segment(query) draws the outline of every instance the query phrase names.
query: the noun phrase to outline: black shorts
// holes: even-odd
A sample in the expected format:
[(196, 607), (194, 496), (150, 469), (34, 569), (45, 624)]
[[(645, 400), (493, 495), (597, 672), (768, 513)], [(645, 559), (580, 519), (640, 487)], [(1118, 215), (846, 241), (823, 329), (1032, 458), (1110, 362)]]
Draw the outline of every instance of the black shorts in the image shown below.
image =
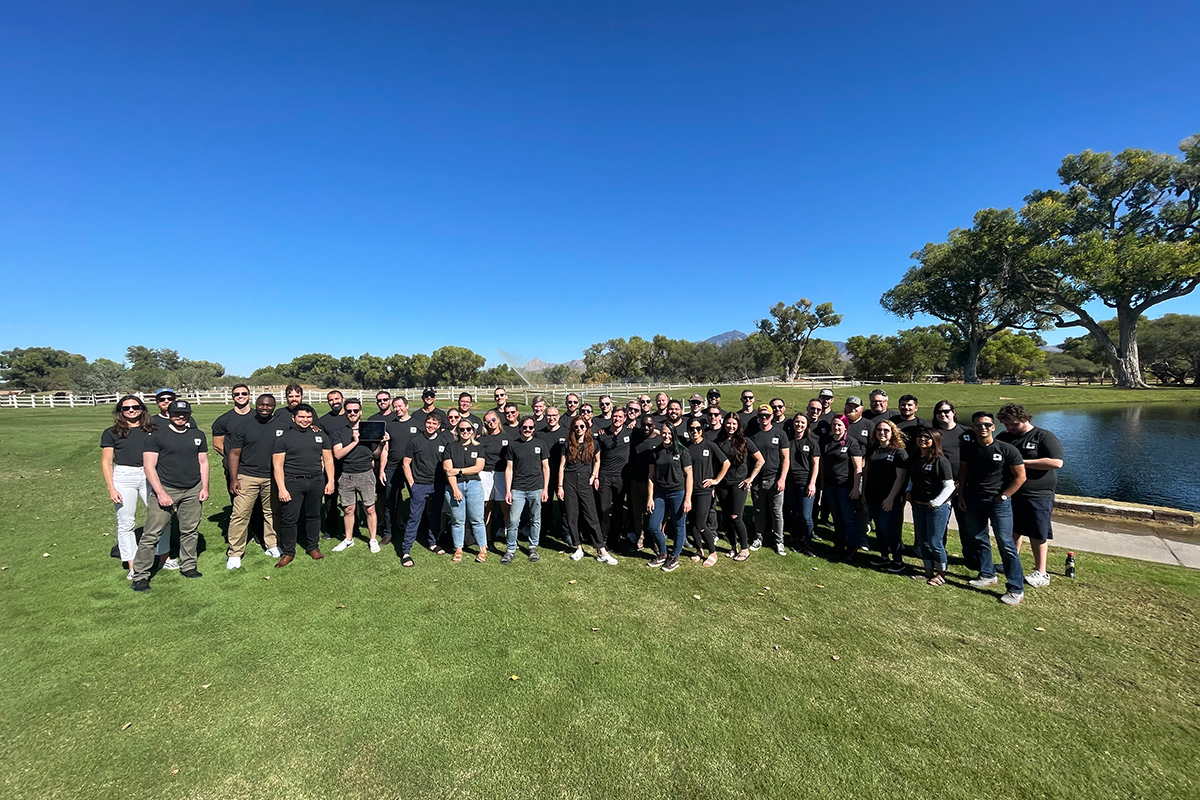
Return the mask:
[(1053, 538), (1051, 514), (1054, 503), (1054, 495), (1027, 497), (1018, 495), (1011, 498), (1011, 505), (1014, 536), (1024, 536), (1032, 539), (1049, 540)]

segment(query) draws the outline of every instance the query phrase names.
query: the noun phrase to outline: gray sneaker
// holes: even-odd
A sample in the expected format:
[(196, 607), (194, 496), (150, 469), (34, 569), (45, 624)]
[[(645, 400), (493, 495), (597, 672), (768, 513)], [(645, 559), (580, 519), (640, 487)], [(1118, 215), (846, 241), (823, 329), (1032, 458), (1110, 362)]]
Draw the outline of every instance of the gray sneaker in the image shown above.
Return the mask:
[(508, 565), (512, 563), (515, 553), (512, 551), (507, 551), (502, 557), (500, 563), (503, 565)]
[(975, 588), (983, 588), (996, 585), (998, 584), (998, 578), (994, 575), (990, 577), (986, 577), (980, 576), (967, 582), (969, 585)]
[(1024, 592), (1011, 592), (1011, 591), (1004, 594), (1000, 599), (1001, 602), (1010, 606), (1016, 606), (1023, 600)]

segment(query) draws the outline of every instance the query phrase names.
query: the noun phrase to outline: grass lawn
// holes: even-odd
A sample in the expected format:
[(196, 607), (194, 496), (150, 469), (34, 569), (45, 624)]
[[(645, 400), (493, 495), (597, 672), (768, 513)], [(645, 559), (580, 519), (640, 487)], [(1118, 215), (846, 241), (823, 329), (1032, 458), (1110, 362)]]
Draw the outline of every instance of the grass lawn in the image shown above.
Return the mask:
[[(416, 569), (403, 569), (391, 549), (373, 557), (364, 546), (279, 570), (253, 548), (240, 572), (225, 571), (220, 521), (227, 501), (214, 454), (214, 497), (206, 504), (200, 581), (162, 573), (145, 596), (132, 593), (118, 562), (108, 556), (115, 521), (99, 473), (98, 435), (111, 419), (108, 409), (0, 411), (0, 595), (7, 624), (0, 645), (0, 797), (165, 798), (418, 797), (459, 798), (955, 797), (1194, 798), (1200, 794), (1196, 765), (1200, 746), (1200, 571), (1084, 554), (1077, 581), (1058, 577), (1015, 610), (963, 585), (964, 573), (942, 589), (856, 567), (759, 551), (744, 565), (724, 559), (710, 571), (689, 563), (669, 575), (629, 558), (611, 568), (550, 551), (540, 564), (461, 564), (419, 553)], [(202, 407), (198, 418), (206, 429), (221, 408)]]

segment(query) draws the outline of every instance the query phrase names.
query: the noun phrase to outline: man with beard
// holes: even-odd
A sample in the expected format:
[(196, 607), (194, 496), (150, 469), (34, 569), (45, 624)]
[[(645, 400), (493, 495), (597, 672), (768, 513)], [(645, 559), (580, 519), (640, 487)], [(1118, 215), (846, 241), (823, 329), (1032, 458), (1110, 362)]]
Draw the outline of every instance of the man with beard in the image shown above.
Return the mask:
[(277, 486), (272, 481), (272, 457), (276, 439), (283, 435), (291, 423), (291, 416), (276, 414), (276, 400), (272, 394), (262, 394), (256, 399), (255, 413), (251, 419), (235, 428), (226, 440), (228, 455), (228, 465), (233, 478), (229, 486), (229, 493), (232, 499), (232, 509), (228, 528), (227, 569), (240, 569), (248, 540), (249, 524), (255, 507), (261, 505), (263, 517), (263, 539), (267, 555), (275, 559), (281, 556), (277, 535), (280, 523), (280, 505)]

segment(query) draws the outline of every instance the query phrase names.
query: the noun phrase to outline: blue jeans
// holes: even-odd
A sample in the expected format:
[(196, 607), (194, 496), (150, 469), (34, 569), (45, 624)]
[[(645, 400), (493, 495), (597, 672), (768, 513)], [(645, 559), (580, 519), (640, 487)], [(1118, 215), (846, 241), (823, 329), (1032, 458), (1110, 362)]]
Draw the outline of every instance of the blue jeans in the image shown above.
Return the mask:
[(828, 484), (823, 488), (828, 497), (834, 524), (836, 545), (851, 550), (857, 550), (867, 544), (862, 534), (856, 519), (855, 511), (856, 501), (851, 499), (849, 486), (836, 486)]
[(947, 556), (945, 546), (945, 534), (951, 512), (951, 502), (947, 502), (937, 508), (914, 503), (912, 509), (916, 548), (927, 570), (945, 572), (947, 565)]
[(518, 530), (520, 526), (523, 509), (528, 505), (530, 509), (529, 529), (529, 543), (531, 548), (539, 547), (541, 524), (542, 489), (522, 490), (511, 489), (512, 503), (507, 534), (507, 551), (511, 553), (516, 552), (518, 540)]
[(442, 495), (434, 484), (423, 484), (417, 483), (410, 487), (410, 511), (402, 547), (402, 553), (408, 554), (416, 539), (419, 527), (425, 514), (426, 506), (429, 505), (429, 524), (427, 530), (427, 545), (431, 550), (436, 546), (442, 508)]
[(656, 542), (656, 550), (659, 555), (666, 554), (666, 537), (662, 530), (664, 519), (669, 507), (670, 513), (670, 523), (674, 530), (672, 556), (677, 558), (681, 552), (686, 538), (686, 515), (683, 510), (685, 494), (683, 490), (661, 494), (656, 493), (652, 512), (650, 516), (650, 530)]
[(890, 511), (885, 511), (882, 506), (882, 501), (868, 503), (869, 514), (877, 535), (882, 556), (893, 561), (901, 561), (903, 552), (902, 535), (903, 513), (904, 500), (898, 496)]
[(811, 497), (807, 496), (807, 482), (796, 483), (789, 480), (785, 487), (785, 509), (788, 522), (788, 527), (793, 535), (795, 543), (803, 550), (811, 547), (814, 527), (813, 515), (814, 505), (817, 496)]
[(479, 480), (459, 481), (459, 489), (463, 496), (463, 501), (455, 501), (451, 488), (447, 485), (444, 501), (449, 510), (453, 545), (456, 550), (463, 547), (465, 535), (465, 523), (469, 519), (476, 544), (483, 550), (487, 540), (484, 525), (484, 501), (482, 485)]
[(1009, 592), (1022, 593), (1024, 584), (1023, 570), (1013, 538), (1013, 531), (1011, 501), (1005, 500), (986, 500), (968, 495), (966, 499), (966, 517), (974, 549), (978, 553), (980, 576), (986, 578), (995, 576), (992, 548), (988, 533), (989, 523), (1001, 554), (1002, 563), (1006, 577), (1006, 584)]

